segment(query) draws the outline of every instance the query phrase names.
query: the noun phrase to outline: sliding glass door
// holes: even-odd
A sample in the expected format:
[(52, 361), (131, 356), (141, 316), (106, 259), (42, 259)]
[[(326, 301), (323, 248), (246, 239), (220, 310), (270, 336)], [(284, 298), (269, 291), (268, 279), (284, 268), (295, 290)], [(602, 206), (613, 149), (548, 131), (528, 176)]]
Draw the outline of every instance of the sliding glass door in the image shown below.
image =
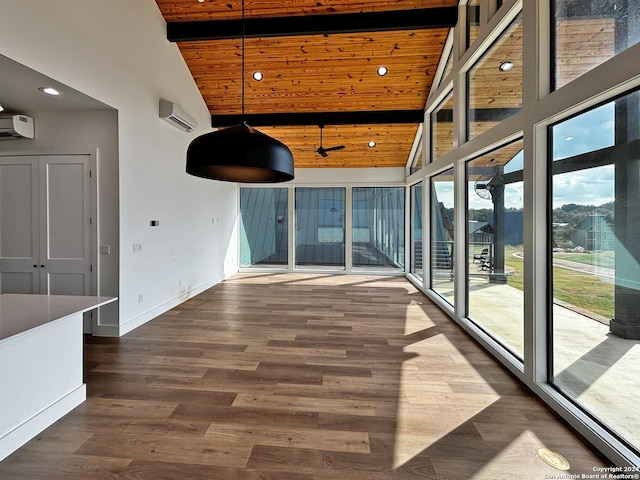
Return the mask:
[(287, 188), (240, 188), (240, 219), (239, 223), (240, 245), (240, 266), (244, 268), (286, 268), (288, 261), (288, 211)]
[(354, 269), (381, 271), (404, 271), (404, 206), (405, 192), (404, 187), (358, 187), (353, 189), (352, 212), (352, 260)]
[(344, 187), (330, 188), (311, 188), (304, 187), (295, 189), (295, 268), (312, 268), (345, 269), (345, 239), (346, 191)]

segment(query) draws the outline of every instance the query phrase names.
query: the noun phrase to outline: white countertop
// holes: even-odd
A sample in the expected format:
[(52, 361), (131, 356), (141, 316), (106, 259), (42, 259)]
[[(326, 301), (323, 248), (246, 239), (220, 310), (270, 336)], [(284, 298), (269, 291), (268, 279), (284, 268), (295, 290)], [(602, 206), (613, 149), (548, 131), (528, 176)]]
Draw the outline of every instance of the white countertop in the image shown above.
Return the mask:
[(88, 296), (53, 295), (3, 294), (0, 297), (0, 341), (7, 338), (72, 314), (82, 313), (115, 301), (118, 297)]

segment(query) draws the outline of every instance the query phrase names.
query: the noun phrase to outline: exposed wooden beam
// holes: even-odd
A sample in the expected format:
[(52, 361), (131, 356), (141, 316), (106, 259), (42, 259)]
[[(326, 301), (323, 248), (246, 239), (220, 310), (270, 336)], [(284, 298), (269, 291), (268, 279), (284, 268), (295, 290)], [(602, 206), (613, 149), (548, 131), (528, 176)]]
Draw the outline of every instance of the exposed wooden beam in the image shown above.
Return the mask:
[[(245, 18), (245, 38), (261, 38), (265, 37), (347, 33), (440, 28), (451, 28), (457, 23), (457, 6), (447, 7), (375, 12), (323, 15), (314, 15), (268, 18)], [(242, 37), (242, 19), (226, 20), (167, 22), (167, 39), (173, 42), (230, 39)]]
[[(244, 121), (253, 127), (270, 126), (335, 125), (395, 124), (422, 123), (424, 114), (422, 110), (395, 110), (391, 111), (364, 111), (328, 112), (302, 112), (280, 113), (244, 114)], [(243, 118), (241, 114), (214, 115), (212, 117), (212, 127), (226, 127), (242, 123)]]

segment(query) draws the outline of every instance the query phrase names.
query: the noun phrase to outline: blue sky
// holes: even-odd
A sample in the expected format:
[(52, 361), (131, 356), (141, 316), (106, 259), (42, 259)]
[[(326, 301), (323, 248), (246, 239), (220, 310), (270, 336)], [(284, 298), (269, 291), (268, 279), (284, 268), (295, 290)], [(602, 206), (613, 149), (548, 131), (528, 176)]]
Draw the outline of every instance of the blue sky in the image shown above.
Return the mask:
[[(615, 142), (615, 105), (611, 102), (562, 122), (552, 127), (553, 143), (553, 159), (558, 160), (612, 146)], [(555, 175), (553, 179), (553, 207), (556, 208), (569, 203), (598, 206), (614, 200), (614, 165), (610, 165), (564, 174)]]

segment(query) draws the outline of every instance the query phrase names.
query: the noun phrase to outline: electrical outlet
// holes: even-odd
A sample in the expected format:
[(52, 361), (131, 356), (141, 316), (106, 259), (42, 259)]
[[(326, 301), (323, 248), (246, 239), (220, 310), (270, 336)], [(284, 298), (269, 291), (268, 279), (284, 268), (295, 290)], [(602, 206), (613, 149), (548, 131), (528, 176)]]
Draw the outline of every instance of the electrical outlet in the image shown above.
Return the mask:
[(137, 253), (141, 252), (142, 248), (142, 244), (140, 243), (137, 243), (133, 244), (133, 253)]
[(100, 254), (103, 255), (110, 255), (111, 253), (110, 245), (101, 245), (100, 248)]
[(139, 294), (138, 295), (138, 304), (143, 303), (143, 294), (141, 293)]

